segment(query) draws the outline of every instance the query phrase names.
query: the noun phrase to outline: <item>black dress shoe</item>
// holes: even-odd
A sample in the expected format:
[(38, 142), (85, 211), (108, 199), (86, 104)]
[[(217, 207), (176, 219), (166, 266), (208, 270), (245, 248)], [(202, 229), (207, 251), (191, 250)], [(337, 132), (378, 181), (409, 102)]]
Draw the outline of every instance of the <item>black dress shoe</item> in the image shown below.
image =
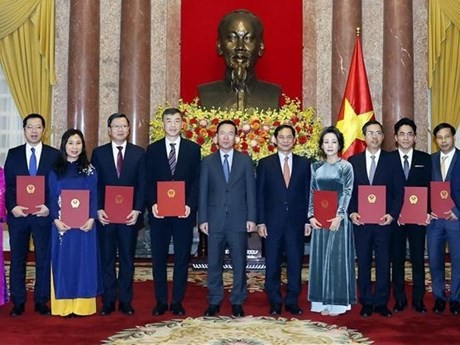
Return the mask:
[(372, 305), (364, 304), (361, 309), (360, 314), (363, 317), (369, 317), (371, 316), (373, 312), (373, 308)]
[(209, 304), (207, 309), (205, 310), (204, 314), (205, 316), (209, 316), (211, 317), (216, 316), (216, 314), (220, 312), (220, 307), (219, 305)]
[(232, 307), (232, 315), (235, 317), (244, 317), (244, 311), (242, 305), (238, 304), (233, 304)]
[(450, 312), (454, 315), (459, 315), (460, 313), (460, 303), (457, 301), (451, 301), (450, 304)]
[(434, 313), (439, 314), (443, 312), (444, 312), (446, 305), (446, 301), (440, 298), (438, 298), (435, 300), (435, 304), (432, 309)]
[(44, 303), (35, 303), (35, 308), (33, 309), (41, 315), (49, 315), (51, 314), (50, 310), (46, 304)]
[(111, 313), (115, 311), (115, 306), (112, 302), (111, 304), (104, 304), (99, 314), (102, 316), (107, 316), (111, 314)]
[(280, 315), (281, 313), (281, 304), (275, 303), (273, 303), (270, 305), (269, 314), (274, 315)]
[(152, 314), (156, 316), (163, 315), (168, 309), (168, 304), (163, 302), (159, 302), (152, 311)]
[(24, 303), (19, 303), (21, 304), (15, 304), (10, 312), (10, 316), (14, 317), (22, 315), (25, 309), (25, 307)]
[(185, 310), (183, 306), (180, 302), (176, 302), (178, 303), (171, 303), (170, 309), (174, 315), (185, 315)]
[(405, 299), (403, 300), (396, 300), (396, 302), (393, 308), (393, 311), (396, 312), (400, 312), (404, 310), (407, 305), (407, 300)]
[(386, 305), (379, 305), (374, 307), (374, 311), (382, 316), (387, 317), (391, 317), (392, 315), (391, 311), (388, 309)]
[(119, 311), (123, 313), (125, 315), (130, 316), (134, 314), (135, 312), (135, 311), (130, 303), (120, 303), (119, 306)]
[(292, 305), (286, 305), (285, 308), (286, 311), (291, 313), (293, 315), (301, 315), (303, 312), (304, 311), (295, 304), (290, 304)]
[(414, 301), (413, 300), (412, 305), (416, 312), (421, 313), (426, 313), (427, 311), (427, 310), (422, 300), (418, 300), (420, 301)]

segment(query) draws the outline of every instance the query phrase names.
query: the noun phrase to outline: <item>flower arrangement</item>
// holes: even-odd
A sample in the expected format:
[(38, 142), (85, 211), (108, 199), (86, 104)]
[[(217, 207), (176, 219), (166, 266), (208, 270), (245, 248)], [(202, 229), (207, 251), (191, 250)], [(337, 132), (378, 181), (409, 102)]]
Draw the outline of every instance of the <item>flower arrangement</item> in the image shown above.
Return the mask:
[[(235, 149), (249, 155), (256, 162), (265, 157), (276, 152), (273, 133), (276, 127), (282, 124), (291, 124), (297, 132), (297, 141), (293, 151), (297, 154), (315, 159), (319, 156), (318, 141), (319, 135), (323, 128), (314, 108), (301, 109), (301, 105), (299, 99), (290, 99), (284, 95), (284, 105), (278, 110), (269, 110), (247, 109), (243, 111), (239, 110), (203, 109), (198, 104), (198, 98), (191, 103), (179, 102), (178, 108), (184, 113), (183, 122), (183, 136), (188, 139), (201, 145), (203, 157), (215, 152), (218, 148), (214, 139), (218, 124), (221, 120), (228, 119), (233, 120), (239, 129), (236, 140)], [(154, 118), (150, 123), (151, 128), (150, 138), (152, 142), (161, 139), (164, 135), (161, 114), (168, 105), (158, 107)]]

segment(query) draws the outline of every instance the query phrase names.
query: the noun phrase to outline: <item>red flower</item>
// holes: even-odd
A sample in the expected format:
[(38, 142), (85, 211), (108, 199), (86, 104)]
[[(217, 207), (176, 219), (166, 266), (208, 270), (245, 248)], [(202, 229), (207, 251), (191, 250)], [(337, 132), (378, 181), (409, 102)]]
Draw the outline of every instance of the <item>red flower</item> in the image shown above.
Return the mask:
[(301, 134), (298, 138), (299, 145), (300, 144), (304, 144), (308, 141), (307, 140), (306, 136), (302, 135)]
[(203, 137), (199, 136), (196, 140), (199, 145), (203, 145), (205, 141), (205, 139)]
[(274, 121), (273, 126), (276, 127), (280, 126), (280, 121)]
[(210, 122), (214, 125), (218, 125), (219, 121), (219, 119), (215, 118)]
[(194, 131), (198, 136), (200, 133), (201, 128), (200, 127), (196, 127), (194, 130)]
[(185, 133), (186, 137), (187, 138), (189, 139), (193, 137), (193, 132), (189, 130), (188, 129)]
[(198, 122), (196, 118), (191, 118), (189, 121), (190, 124), (192, 125), (196, 125)]
[(234, 119), (233, 121), (238, 127), (240, 124), (240, 119)]
[(248, 144), (246, 142), (242, 142), (241, 144), (241, 148), (244, 150), (247, 150), (248, 148)]
[(275, 150), (275, 146), (273, 144), (269, 144), (268, 146), (268, 150), (271, 152), (273, 152)]
[(253, 151), (257, 153), (260, 152), (260, 147), (259, 146), (255, 146), (253, 149)]
[(298, 117), (294, 116), (291, 118), (291, 122), (294, 126), (299, 120)]
[(211, 147), (211, 152), (214, 153), (218, 150), (217, 146), (214, 144), (212, 144)]

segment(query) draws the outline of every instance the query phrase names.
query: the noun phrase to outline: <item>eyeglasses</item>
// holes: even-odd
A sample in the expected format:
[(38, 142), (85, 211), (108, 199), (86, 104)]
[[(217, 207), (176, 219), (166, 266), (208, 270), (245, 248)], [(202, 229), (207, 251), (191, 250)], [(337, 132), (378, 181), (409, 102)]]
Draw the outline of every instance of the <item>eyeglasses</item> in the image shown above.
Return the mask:
[(27, 125), (25, 128), (25, 129), (30, 130), (42, 130), (43, 128), (43, 126), (37, 126)]
[(373, 136), (377, 136), (379, 137), (383, 135), (383, 132), (381, 131), (367, 131), (366, 134), (366, 136), (373, 137)]
[(111, 128), (114, 129), (124, 129), (124, 130), (129, 128), (129, 125), (112, 125)]
[(411, 138), (415, 136), (416, 135), (412, 132), (405, 133), (401, 132), (396, 135), (399, 137), (405, 138), (403, 137)]

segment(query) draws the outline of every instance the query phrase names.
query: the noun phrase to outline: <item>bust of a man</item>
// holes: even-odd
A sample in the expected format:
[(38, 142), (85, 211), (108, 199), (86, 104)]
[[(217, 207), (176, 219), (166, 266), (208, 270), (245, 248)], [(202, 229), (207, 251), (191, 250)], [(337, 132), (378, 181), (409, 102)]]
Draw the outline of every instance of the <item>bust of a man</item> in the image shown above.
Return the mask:
[(263, 55), (264, 50), (263, 31), (263, 24), (257, 16), (246, 10), (236, 10), (224, 16), (219, 24), (218, 29), (217, 51), (219, 55), (224, 57), (227, 66), (224, 80), (203, 84), (198, 87), (200, 101), (202, 106), (208, 109), (212, 107), (226, 109), (234, 109), (241, 110), (246, 108), (273, 109), (278, 109), (281, 92), (281, 87), (275, 84), (262, 81), (256, 78), (254, 67), (258, 58)]

